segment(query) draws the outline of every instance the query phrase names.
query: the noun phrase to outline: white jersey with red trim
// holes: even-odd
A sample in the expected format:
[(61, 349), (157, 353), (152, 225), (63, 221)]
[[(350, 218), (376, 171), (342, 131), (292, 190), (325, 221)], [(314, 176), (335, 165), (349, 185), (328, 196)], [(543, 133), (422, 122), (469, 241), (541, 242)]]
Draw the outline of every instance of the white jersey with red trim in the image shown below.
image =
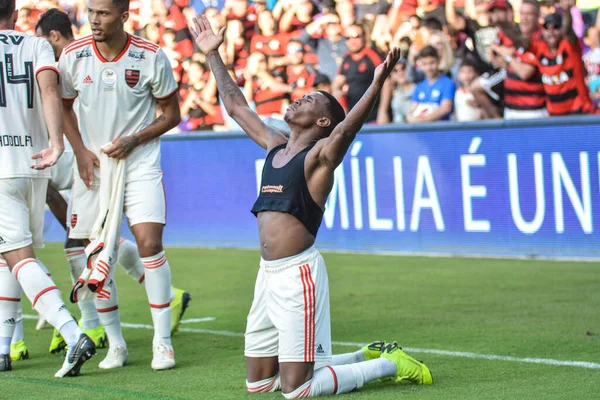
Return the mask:
[[(91, 36), (74, 41), (65, 47), (59, 61), (59, 66), (63, 98), (70, 99), (78, 98), (79, 102), (78, 112), (79, 126), (86, 147), (98, 155), (103, 145), (120, 137), (137, 133), (149, 125), (156, 119), (157, 99), (167, 98), (174, 94), (178, 89), (168, 58), (157, 45), (144, 39), (128, 34), (128, 39), (124, 48), (112, 62), (108, 62), (101, 54)], [(156, 139), (137, 148), (128, 158), (128, 174), (151, 169), (160, 169), (160, 141)]]
[(37, 171), (30, 168), (34, 162), (30, 157), (48, 147), (49, 143), (48, 133), (43, 111), (39, 86), (36, 79), (38, 73), (43, 70), (50, 69), (58, 71), (55, 67), (55, 57), (49, 42), (43, 39), (12, 30), (0, 30), (0, 178), (16, 178), (20, 177), (37, 178), (50, 178), (50, 170)]

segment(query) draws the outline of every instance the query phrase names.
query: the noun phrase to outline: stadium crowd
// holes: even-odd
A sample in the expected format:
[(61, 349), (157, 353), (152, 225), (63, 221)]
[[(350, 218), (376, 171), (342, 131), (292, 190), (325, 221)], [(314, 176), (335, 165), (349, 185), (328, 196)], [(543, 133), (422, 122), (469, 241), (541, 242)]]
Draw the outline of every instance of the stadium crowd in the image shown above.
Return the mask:
[[(401, 58), (369, 119), (369, 123), (417, 123), (444, 120), (466, 121), (503, 118), (518, 119), (544, 117), (548, 115), (589, 114), (598, 112), (600, 98), (600, 1), (589, 0), (510, 0), (314, 0), (132, 0), (127, 30), (159, 44), (170, 59), (180, 86), (180, 102), (183, 119), (178, 131), (234, 130), (238, 128), (221, 107), (215, 80), (210, 74), (204, 56), (195, 50), (186, 23), (197, 13), (206, 15), (216, 32), (224, 27), (226, 40), (221, 54), (238, 85), (260, 116), (274, 123), (281, 121), (288, 103), (315, 89), (330, 91), (350, 109), (370, 85), (374, 69), (393, 45), (401, 48)], [(33, 33), (40, 14), (51, 8), (61, 8), (70, 15), (77, 38), (90, 34), (85, 0), (25, 0), (19, 2), (18, 30)]]

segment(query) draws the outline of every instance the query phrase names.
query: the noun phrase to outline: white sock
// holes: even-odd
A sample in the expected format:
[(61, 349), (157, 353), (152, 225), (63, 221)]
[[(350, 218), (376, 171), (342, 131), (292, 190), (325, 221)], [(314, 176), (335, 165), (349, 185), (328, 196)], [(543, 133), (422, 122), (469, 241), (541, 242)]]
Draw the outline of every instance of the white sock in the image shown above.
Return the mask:
[(281, 390), (281, 382), (279, 373), (274, 376), (260, 381), (254, 382), (249, 382), (246, 380), (247, 391), (250, 393), (262, 393), (275, 392)]
[(315, 371), (311, 380), (307, 382), (293, 392), (288, 394), (283, 394), (285, 398), (315, 397), (336, 394), (346, 393), (360, 388), (366, 383), (376, 379), (391, 376), (395, 376), (397, 372), (397, 366), (391, 361), (384, 358), (376, 359), (348, 365), (330, 366)]
[(126, 273), (139, 283), (143, 285), (145, 278), (145, 274), (144, 265), (139, 255), (137, 246), (133, 242), (121, 237), (118, 251), (117, 262), (123, 269)]
[(20, 285), (13, 276), (4, 260), (0, 259), (0, 354), (4, 355), (10, 353), (10, 345), (15, 329), (22, 292)]
[[(83, 247), (76, 247), (65, 249), (65, 253), (70, 267), (70, 273), (72, 280), (73, 285), (83, 272), (87, 265), (87, 258)], [(85, 330), (93, 329), (100, 325), (100, 320), (93, 299), (87, 299), (76, 302), (81, 312), (81, 324)]]
[(63, 325), (59, 330), (60, 333), (65, 340), (65, 341), (70, 347), (76, 345), (79, 340), (80, 335), (83, 333), (81, 329), (77, 324), (75, 320), (72, 320)]
[(36, 258), (37, 263), (39, 266), (47, 276), (51, 277), (52, 276), (49, 270), (41, 260), (37, 259)]
[(141, 259), (145, 268), (146, 284), (146, 290), (151, 309), (151, 313), (155, 332), (154, 331), (153, 345), (162, 344), (171, 344), (170, 332), (171, 328), (171, 310), (170, 305), (172, 289), (171, 288), (171, 275), (169, 265), (163, 251), (154, 256)]
[[(29, 258), (21, 261), (15, 265), (12, 272), (14, 276), (31, 302), (34, 309), (39, 313), (53, 326), (59, 330), (67, 323), (73, 321), (72, 317), (60, 296), (60, 292), (50, 277), (45, 274), (35, 259)], [(69, 343), (65, 337), (68, 346), (74, 346), (76, 342)], [(83, 331), (77, 327), (79, 336)]]
[(109, 277), (106, 283), (108, 285), (112, 285), (110, 300), (94, 300), (100, 320), (105, 329), (108, 339), (110, 348), (121, 347), (126, 348), (126, 343), (123, 336), (120, 320), (120, 316), (118, 308), (118, 301), (117, 288), (115, 280)]
[(365, 361), (364, 355), (361, 349), (355, 352), (340, 354), (332, 356), (332, 361), (328, 363), (322, 363), (316, 362), (314, 368), (316, 370), (322, 368), (326, 366), (337, 365), (344, 365), (356, 363)]
[(23, 322), (22, 313), (22, 305), (23, 304), (19, 303), (17, 311), (17, 316), (15, 328), (12, 338), (11, 343), (15, 343), (24, 340)]

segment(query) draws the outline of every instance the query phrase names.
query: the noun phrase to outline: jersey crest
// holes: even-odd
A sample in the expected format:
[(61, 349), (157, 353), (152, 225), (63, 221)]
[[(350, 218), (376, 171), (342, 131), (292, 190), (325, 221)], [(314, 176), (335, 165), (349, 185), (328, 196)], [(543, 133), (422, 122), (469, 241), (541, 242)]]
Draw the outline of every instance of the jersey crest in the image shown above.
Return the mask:
[(137, 84), (139, 82), (140, 76), (140, 70), (126, 69), (125, 72), (125, 78), (126, 82), (129, 87), (134, 88)]

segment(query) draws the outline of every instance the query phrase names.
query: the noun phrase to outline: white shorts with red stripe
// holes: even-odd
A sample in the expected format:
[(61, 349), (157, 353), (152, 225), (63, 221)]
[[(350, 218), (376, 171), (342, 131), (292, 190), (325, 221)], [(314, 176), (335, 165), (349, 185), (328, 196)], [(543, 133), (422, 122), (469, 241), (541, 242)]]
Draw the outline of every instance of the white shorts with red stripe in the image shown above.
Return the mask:
[(255, 286), (254, 299), (248, 316), (245, 337), (245, 356), (250, 357), (271, 357), (278, 356), (280, 362), (330, 362), (332, 357), (328, 277), (325, 264), (321, 254), (312, 247), (297, 255), (274, 261), (261, 260), (260, 267)]
[[(163, 176), (162, 171), (154, 169), (144, 171), (137, 170), (133, 178), (130, 173), (132, 166), (128, 166), (125, 186), (124, 213), (128, 219), (130, 226), (142, 223), (153, 223), (166, 224), (166, 199), (163, 184)], [(69, 237), (73, 239), (89, 239), (93, 225), (97, 217), (99, 202), (100, 171), (94, 167), (94, 181), (91, 189), (87, 188), (76, 170), (72, 190), (72, 196), (70, 204), (70, 211), (67, 223), (70, 228)]]
[(45, 206), (48, 183), (48, 178), (6, 178), (0, 180), (0, 254), (6, 252), (32, 246), (37, 249), (43, 247), (43, 235)]

